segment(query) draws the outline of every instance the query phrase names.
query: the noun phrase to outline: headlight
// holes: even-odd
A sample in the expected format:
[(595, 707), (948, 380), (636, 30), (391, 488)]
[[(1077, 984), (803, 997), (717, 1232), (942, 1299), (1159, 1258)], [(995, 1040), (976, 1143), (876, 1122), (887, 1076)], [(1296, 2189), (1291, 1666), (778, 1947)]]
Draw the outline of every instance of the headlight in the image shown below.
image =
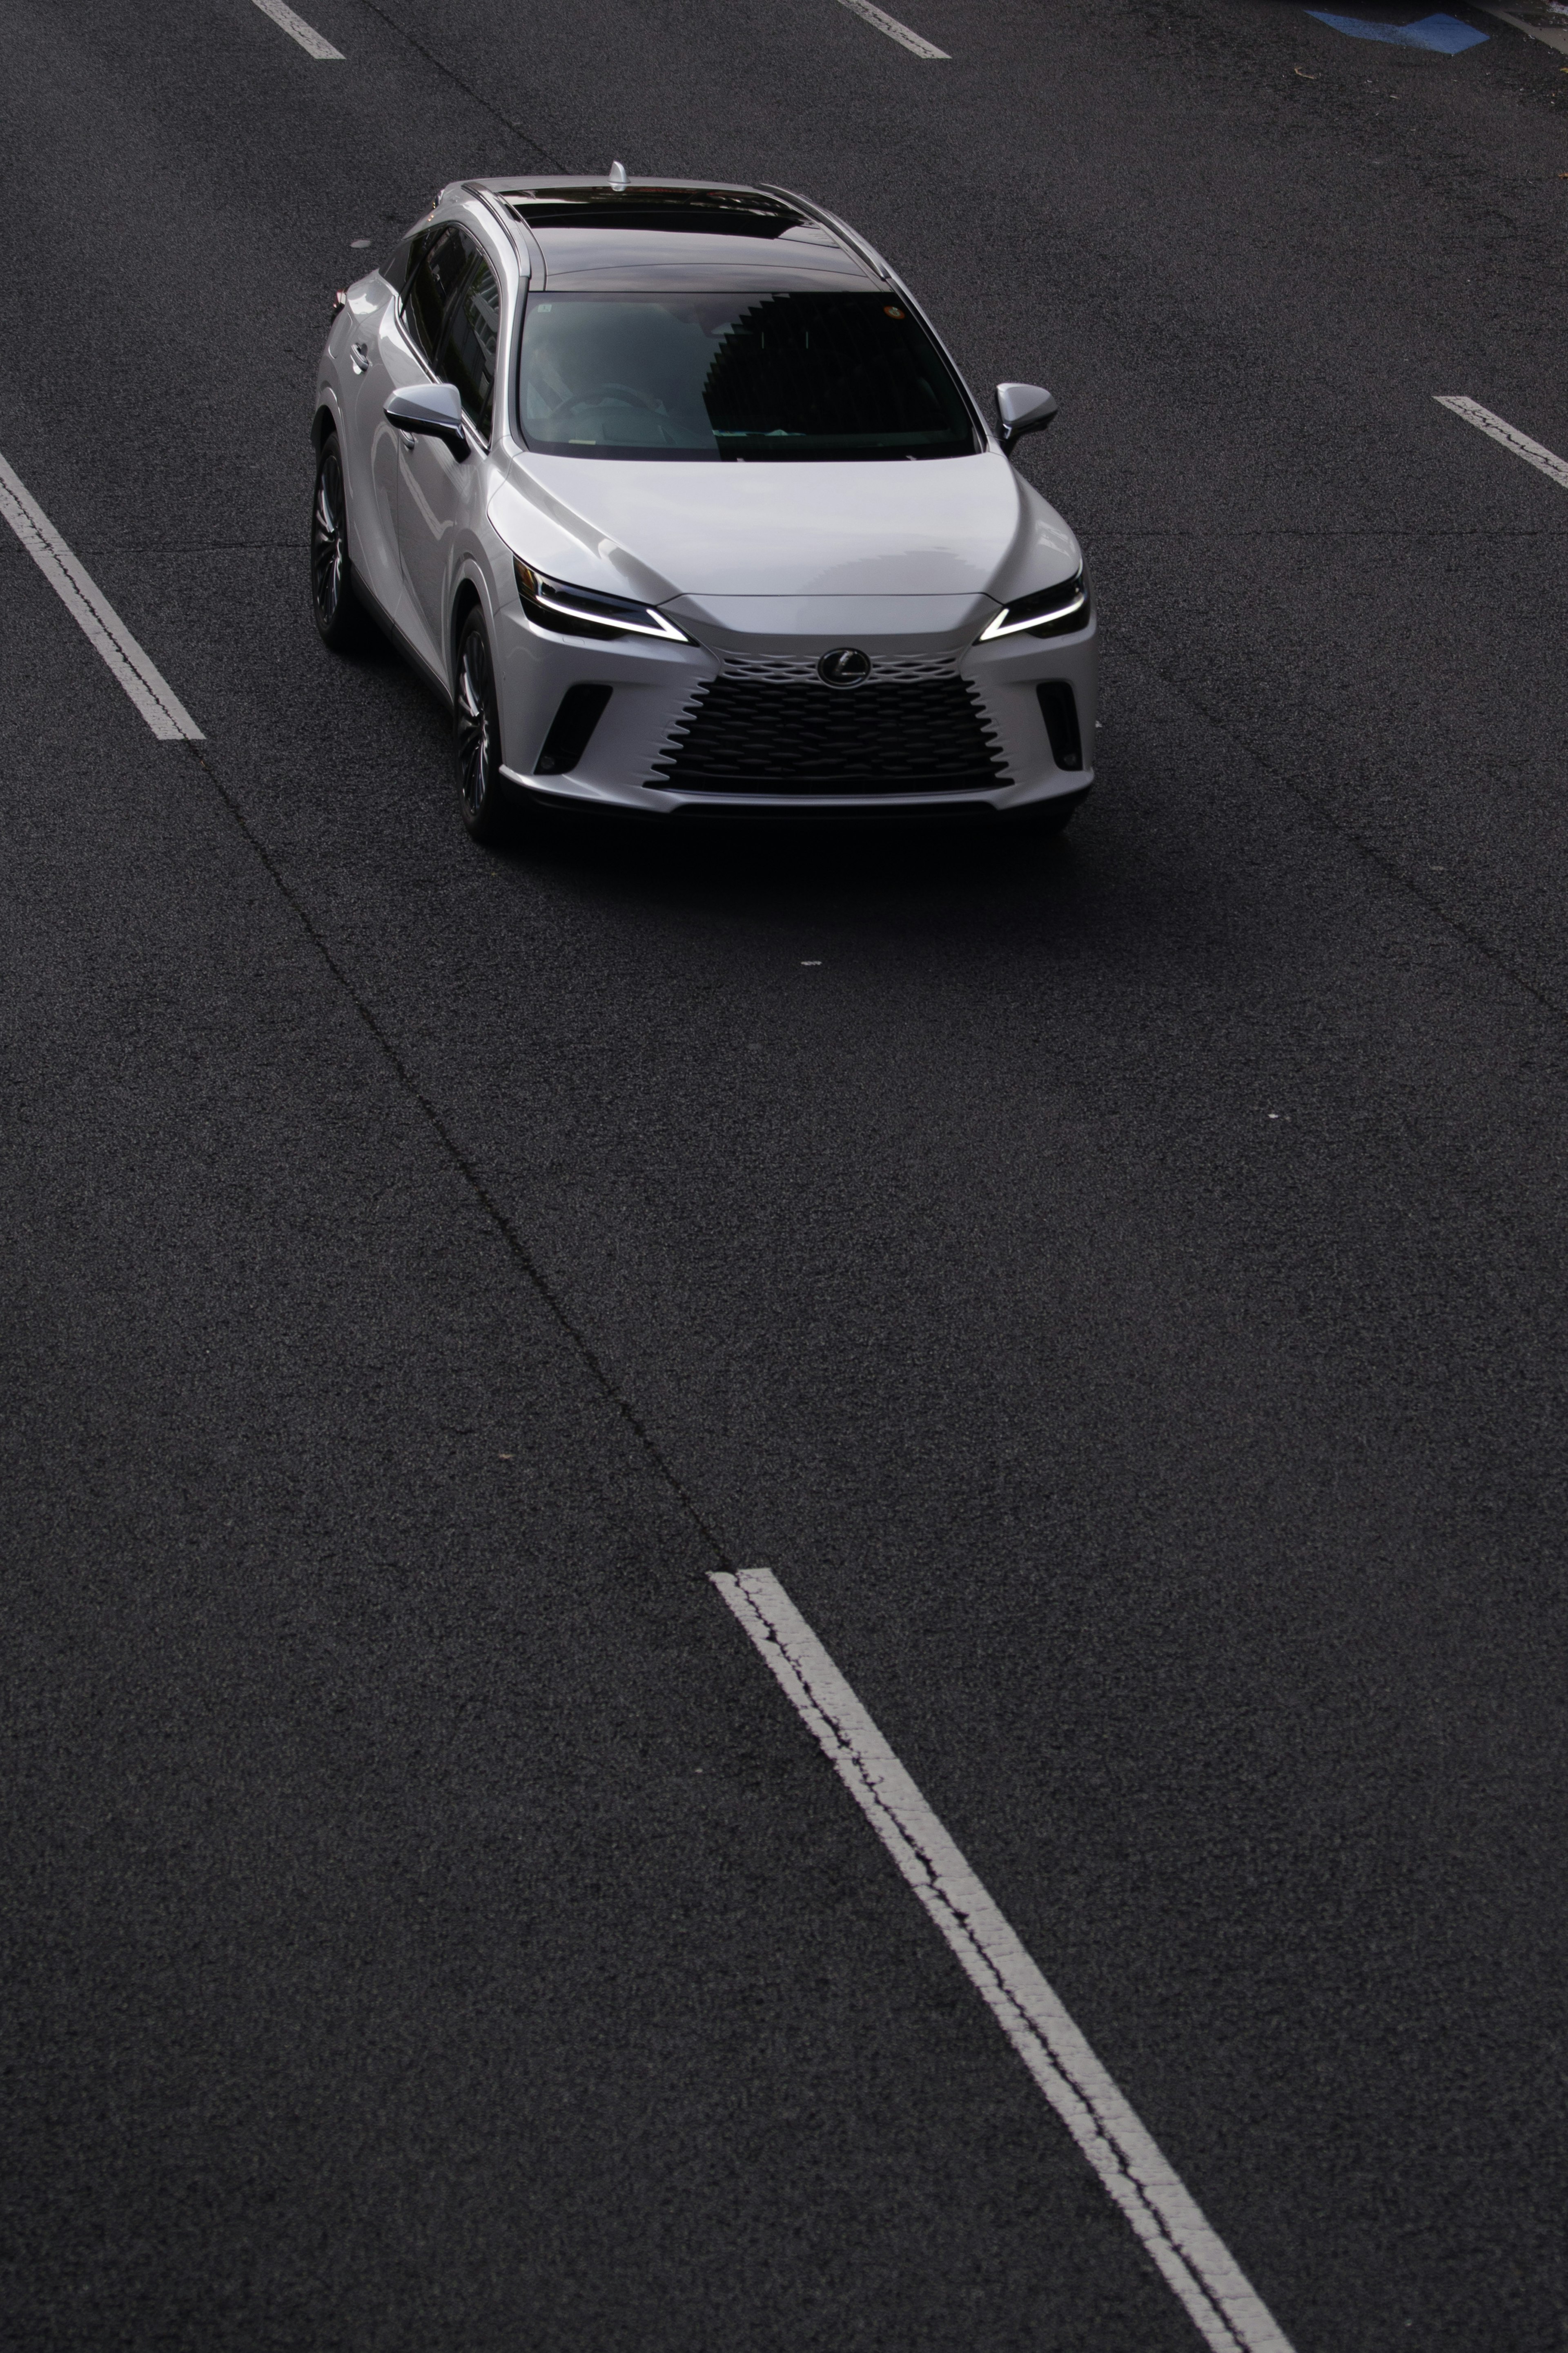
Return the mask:
[(978, 642), (984, 642), (1024, 632), (1046, 636), (1073, 633), (1087, 626), (1090, 613), (1090, 593), (1087, 576), (1081, 568), (1076, 575), (1056, 586), (1013, 602), (999, 611), (980, 635)]
[(555, 581), (541, 575), (520, 558), (514, 558), (517, 581), (525, 613), (539, 626), (559, 634), (608, 639), (629, 633), (682, 644), (694, 642), (682, 630), (654, 607)]

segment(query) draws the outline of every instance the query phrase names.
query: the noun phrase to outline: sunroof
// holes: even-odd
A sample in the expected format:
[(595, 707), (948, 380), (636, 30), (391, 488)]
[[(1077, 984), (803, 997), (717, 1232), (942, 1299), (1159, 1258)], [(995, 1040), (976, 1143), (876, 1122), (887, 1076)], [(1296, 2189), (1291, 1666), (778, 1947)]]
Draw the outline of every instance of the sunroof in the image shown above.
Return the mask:
[(509, 212), (535, 228), (640, 230), (773, 238), (803, 223), (804, 216), (779, 200), (752, 191), (633, 185), (621, 192), (603, 184), (497, 191), (497, 199)]

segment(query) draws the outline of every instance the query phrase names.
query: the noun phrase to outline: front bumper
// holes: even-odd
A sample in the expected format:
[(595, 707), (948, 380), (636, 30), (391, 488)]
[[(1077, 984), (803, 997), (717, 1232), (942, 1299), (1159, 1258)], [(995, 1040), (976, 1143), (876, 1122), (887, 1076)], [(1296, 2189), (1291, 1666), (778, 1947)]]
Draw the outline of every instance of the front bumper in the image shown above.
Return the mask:
[[(1095, 621), (1071, 638), (1010, 637), (982, 646), (975, 639), (995, 606), (984, 598), (921, 597), (683, 599), (667, 608), (697, 642), (572, 638), (539, 629), (517, 605), (496, 616), (505, 775), (513, 786), (553, 802), (668, 816), (684, 812), (785, 817), (1018, 809), (1091, 786), (1098, 677)], [(541, 754), (566, 693), (575, 685), (610, 690), (583, 754), (562, 774), (541, 765)], [(866, 744), (873, 713), (901, 722), (858, 782), (852, 753), (825, 790), (798, 745), (830, 739), (839, 709), (846, 740)], [(943, 788), (941, 751), (922, 760), (925, 739), (936, 744), (956, 705), (977, 712), (988, 754), (978, 777), (973, 758), (955, 789)], [(750, 777), (726, 791), (722, 752), (710, 754), (719, 708), (754, 718), (731, 739), (752, 747)], [(872, 667), (865, 686), (827, 690), (816, 681), (817, 658), (844, 645), (865, 649)], [(778, 749), (764, 766), (805, 761), (782, 792), (758, 787), (754, 745), (773, 731)], [(692, 742), (693, 713), (707, 708), (707, 762), (679, 756)], [(816, 714), (809, 728), (786, 723), (795, 712)], [(847, 699), (874, 691), (856, 716)], [(907, 755), (911, 788), (900, 783)]]

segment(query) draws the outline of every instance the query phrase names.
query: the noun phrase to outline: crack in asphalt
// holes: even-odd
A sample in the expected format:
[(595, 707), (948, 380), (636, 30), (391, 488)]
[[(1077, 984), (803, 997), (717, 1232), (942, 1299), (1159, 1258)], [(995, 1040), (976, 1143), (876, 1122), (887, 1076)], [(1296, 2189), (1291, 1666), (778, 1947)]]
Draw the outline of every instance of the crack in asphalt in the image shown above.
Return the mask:
[(377, 17), (386, 27), (408, 44), (429, 65), (516, 137), (524, 141), (552, 172), (563, 173), (570, 168), (550, 154), (540, 142), (465, 79), (375, 0), (360, 0), (360, 5)]
[(1312, 791), (1196, 693), (1179, 676), (1161, 665), (1121, 628), (1103, 628), (1104, 637), (1120, 646), (1188, 707), (1235, 744), (1332, 831), (1418, 902), (1557, 1021), (1568, 1020), (1568, 1004), (1561, 1003), (1474, 925), (1445, 905), (1376, 842), (1338, 815), (1327, 798)]
[(432, 1100), (414, 1074), (331, 946), (305, 902), (288, 879), (235, 793), (223, 781), (205, 750), (192, 743), (187, 748), (250, 850), (294, 916), (315, 952), (352, 1007), (406, 1097), (415, 1104), (515, 1263), (607, 1401), (634, 1437), (642, 1454), (723, 1570), (735, 1567), (723, 1545), (632, 1402), (568, 1311), (567, 1306)]

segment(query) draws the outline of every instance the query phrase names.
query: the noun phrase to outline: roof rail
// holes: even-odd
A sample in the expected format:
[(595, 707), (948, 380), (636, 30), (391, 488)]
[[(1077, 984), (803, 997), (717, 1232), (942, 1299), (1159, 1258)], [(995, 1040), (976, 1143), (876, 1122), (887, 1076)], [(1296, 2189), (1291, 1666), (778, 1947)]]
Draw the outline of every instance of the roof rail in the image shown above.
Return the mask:
[(521, 275), (531, 278), (535, 273), (535, 250), (526, 223), (510, 216), (491, 191), (476, 182), (463, 184), (465, 193), (482, 204), (506, 232), (514, 250), (518, 255)]
[(842, 221), (821, 206), (794, 191), (773, 184), (755, 183), (758, 192), (774, 196), (798, 208), (804, 215), (828, 230), (885, 282), (893, 283), (890, 269)]

